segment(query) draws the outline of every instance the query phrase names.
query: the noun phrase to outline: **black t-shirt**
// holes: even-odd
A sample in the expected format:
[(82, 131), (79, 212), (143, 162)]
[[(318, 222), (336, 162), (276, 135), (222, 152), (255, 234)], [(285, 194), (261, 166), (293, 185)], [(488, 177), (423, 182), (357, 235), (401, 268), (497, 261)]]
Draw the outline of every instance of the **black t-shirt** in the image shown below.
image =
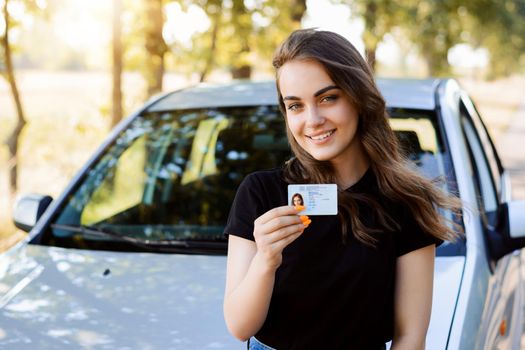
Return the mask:
[[(390, 205), (386, 207), (402, 228), (397, 232), (377, 234), (378, 242), (375, 248), (369, 247), (356, 240), (350, 231), (345, 245), (342, 241), (341, 224), (338, 216), (310, 216), (312, 222), (302, 235), (283, 250), (283, 262), (276, 272), (275, 283), (267, 317), (262, 327), (255, 336), (260, 341), (276, 349), (382, 349), (385, 343), (392, 339), (394, 323), (393, 316), (393, 304), (396, 258), (411, 251), (433, 244), (440, 245), (441, 241), (424, 233), (411, 216), (409, 211), (401, 205)], [(247, 176), (239, 187), (231, 209), (225, 233), (254, 241), (253, 224), (255, 219), (274, 207), (287, 205), (287, 184), (283, 179), (283, 169), (279, 168), (253, 173)], [(373, 170), (369, 169), (361, 179), (346, 191), (364, 193), (381, 200)], [(359, 203), (359, 216), (367, 227), (377, 227), (373, 209), (363, 203)]]

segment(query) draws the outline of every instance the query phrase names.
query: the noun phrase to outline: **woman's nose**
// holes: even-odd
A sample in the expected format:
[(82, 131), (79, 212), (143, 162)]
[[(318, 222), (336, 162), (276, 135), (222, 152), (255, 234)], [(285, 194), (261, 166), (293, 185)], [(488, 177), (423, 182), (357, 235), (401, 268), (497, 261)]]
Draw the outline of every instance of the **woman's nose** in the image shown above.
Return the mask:
[(325, 122), (325, 118), (318, 113), (320, 112), (318, 108), (314, 107), (310, 107), (308, 110), (307, 120), (307, 124), (310, 126), (316, 126), (321, 125)]

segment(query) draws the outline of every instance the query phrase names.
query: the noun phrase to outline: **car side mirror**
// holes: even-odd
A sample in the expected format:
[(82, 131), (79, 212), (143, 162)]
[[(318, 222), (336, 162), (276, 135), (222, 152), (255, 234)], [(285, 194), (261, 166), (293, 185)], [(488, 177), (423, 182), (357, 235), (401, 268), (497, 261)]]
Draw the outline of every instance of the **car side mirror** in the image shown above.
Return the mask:
[(499, 212), (498, 226), (494, 229), (490, 229), (485, 233), (488, 235), (490, 255), (493, 261), (497, 261), (504, 256), (514, 251), (525, 247), (525, 201), (520, 200), (503, 203)]
[(47, 195), (31, 194), (24, 196), (16, 201), (12, 219), (16, 227), (28, 233), (35, 225), (52, 201), (52, 197)]
[(512, 201), (507, 204), (509, 226), (508, 229), (510, 238), (525, 238), (525, 201)]

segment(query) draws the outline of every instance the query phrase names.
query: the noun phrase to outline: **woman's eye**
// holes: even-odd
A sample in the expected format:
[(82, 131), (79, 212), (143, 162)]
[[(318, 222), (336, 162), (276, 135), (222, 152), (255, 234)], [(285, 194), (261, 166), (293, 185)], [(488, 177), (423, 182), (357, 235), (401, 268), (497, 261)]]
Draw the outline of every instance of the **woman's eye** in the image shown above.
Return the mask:
[(321, 100), (321, 102), (328, 102), (335, 101), (338, 97), (335, 95), (330, 95), (323, 97)]
[(287, 109), (291, 111), (295, 111), (299, 109), (300, 105), (299, 107), (299, 104), (292, 104), (290, 105), (289, 105)]

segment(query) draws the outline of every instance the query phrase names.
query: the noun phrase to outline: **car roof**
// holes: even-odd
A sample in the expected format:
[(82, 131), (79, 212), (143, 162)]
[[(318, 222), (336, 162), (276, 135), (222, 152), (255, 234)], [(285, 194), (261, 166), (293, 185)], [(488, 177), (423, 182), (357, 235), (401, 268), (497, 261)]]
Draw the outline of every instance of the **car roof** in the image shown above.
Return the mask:
[[(175, 91), (165, 95), (148, 108), (148, 112), (157, 112), (171, 110), (203, 108), (213, 108), (243, 106), (270, 105), (277, 104), (275, 81), (251, 81), (245, 80), (219, 84), (205, 83)], [(384, 78), (375, 80), (389, 107), (429, 110), (435, 109), (435, 93), (440, 79), (403, 79)]]

